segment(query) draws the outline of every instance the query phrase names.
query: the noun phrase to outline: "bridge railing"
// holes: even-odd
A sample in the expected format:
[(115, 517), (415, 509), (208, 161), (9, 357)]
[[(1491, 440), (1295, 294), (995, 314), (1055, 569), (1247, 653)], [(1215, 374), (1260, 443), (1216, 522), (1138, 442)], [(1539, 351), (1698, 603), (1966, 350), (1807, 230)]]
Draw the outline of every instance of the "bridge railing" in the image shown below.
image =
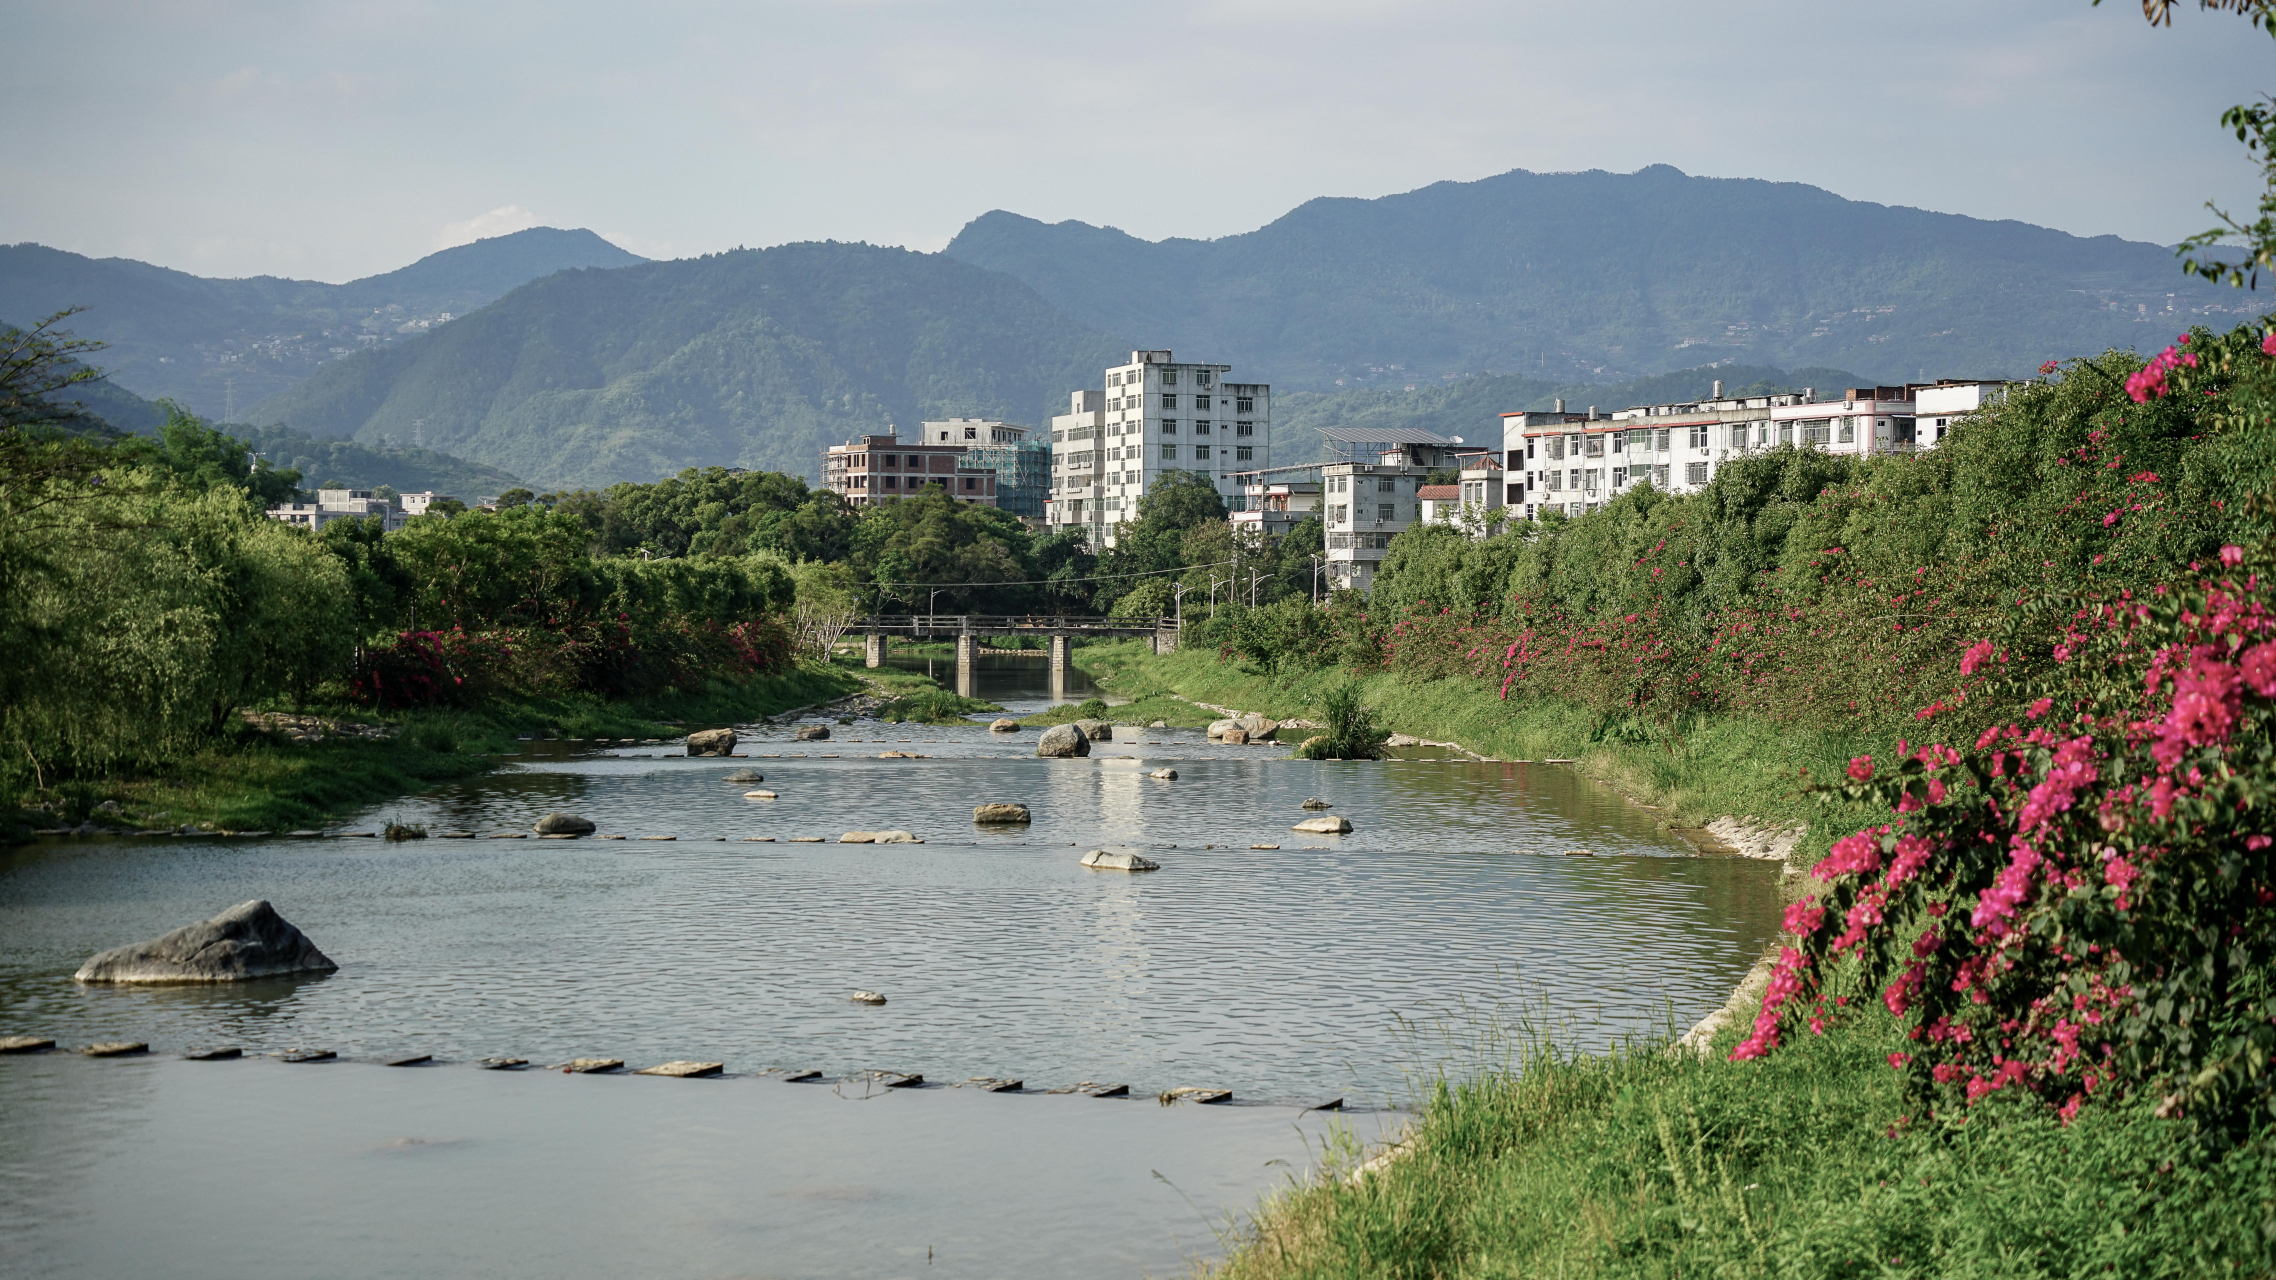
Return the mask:
[(1178, 630), (1178, 621), (1173, 617), (1115, 619), (1060, 615), (905, 615), (875, 615), (856, 624), (854, 629), (956, 634), (967, 632), (1029, 632), (1039, 634), (1096, 634), (1104, 632), (1143, 634)]

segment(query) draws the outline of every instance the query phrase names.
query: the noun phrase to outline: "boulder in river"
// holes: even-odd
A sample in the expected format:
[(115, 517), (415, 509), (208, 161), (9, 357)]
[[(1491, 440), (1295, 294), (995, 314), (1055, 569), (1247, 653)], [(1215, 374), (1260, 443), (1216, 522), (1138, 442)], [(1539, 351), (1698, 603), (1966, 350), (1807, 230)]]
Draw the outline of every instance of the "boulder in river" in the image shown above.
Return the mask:
[(989, 727), (990, 731), (996, 733), (1017, 733), (1021, 727), (1016, 720), (1008, 718), (999, 718), (991, 723)]
[(1113, 725), (1109, 722), (1096, 719), (1081, 719), (1074, 722), (1076, 727), (1080, 728), (1088, 741), (1095, 742), (1113, 741)]
[(850, 998), (852, 1002), (876, 1006), (881, 1006), (887, 1004), (887, 999), (883, 994), (867, 990), (856, 990)]
[(1238, 727), (1237, 721), (1230, 719), (1224, 719), (1211, 722), (1207, 729), (1207, 735), (1211, 740), (1221, 739), (1227, 731)]
[(1165, 720), (1157, 720), (1152, 722), (1147, 726), (1149, 729), (1158, 730), (1166, 729), (1170, 727)]
[(1259, 713), (1250, 713), (1241, 717), (1238, 722), (1251, 741), (1263, 741), (1271, 739), (1279, 726), (1277, 722)]
[(686, 738), (686, 755), (691, 756), (728, 756), (732, 754), (737, 741), (736, 733), (730, 728), (691, 732)]
[(1031, 822), (1030, 811), (1024, 803), (989, 803), (976, 806), (973, 812), (973, 823), (983, 825), (1008, 824), (1025, 824)]
[(764, 781), (764, 776), (759, 770), (748, 768), (740, 768), (725, 775), (723, 780), (730, 783), (749, 784), (755, 784)]
[(818, 741), (831, 739), (831, 731), (827, 726), (819, 725), (806, 725), (798, 728), (795, 732), (795, 740), (800, 741)]
[(1081, 865), (1091, 869), (1116, 870), (1132, 872), (1157, 870), (1160, 864), (1137, 854), (1126, 852), (1112, 852), (1101, 849), (1093, 849), (1082, 858)]
[(1302, 802), (1301, 808), (1310, 811), (1323, 811), (1332, 807), (1332, 803), (1316, 797), (1312, 797)]
[(300, 930), (283, 919), (265, 899), (243, 902), (209, 919), (176, 930), (151, 941), (115, 948), (92, 957), (74, 974), (76, 981), (112, 983), (196, 983), (236, 981), (336, 971), (337, 967)]
[(1161, 767), (1150, 772), (1149, 777), (1161, 780), (1177, 780), (1178, 776), (1176, 769), (1169, 767)]
[(1224, 731), (1219, 740), (1223, 743), (1229, 745), (1243, 745), (1249, 742), (1249, 733), (1237, 725)]
[(1084, 731), (1075, 724), (1064, 724), (1048, 728), (1038, 739), (1037, 753), (1038, 757), (1053, 758), (1086, 757), (1090, 754), (1090, 742)]
[(578, 815), (555, 811), (546, 815), (533, 824), (533, 831), (541, 835), (590, 835), (597, 829), (594, 823)]
[(1304, 833), (1323, 834), (1340, 834), (1352, 832), (1353, 828), (1349, 820), (1340, 816), (1322, 816), (1303, 820), (1293, 826), (1291, 830)]

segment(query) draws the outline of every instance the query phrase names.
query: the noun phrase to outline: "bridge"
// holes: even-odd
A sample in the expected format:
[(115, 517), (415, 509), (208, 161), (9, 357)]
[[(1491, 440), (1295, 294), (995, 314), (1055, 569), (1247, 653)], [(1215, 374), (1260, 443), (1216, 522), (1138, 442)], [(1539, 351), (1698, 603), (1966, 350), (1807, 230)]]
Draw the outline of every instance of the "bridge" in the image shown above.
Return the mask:
[(873, 668), (884, 666), (889, 636), (923, 639), (953, 638), (956, 642), (956, 691), (960, 696), (973, 697), (974, 667), (980, 638), (1048, 637), (1052, 697), (1060, 697), (1065, 684), (1070, 640), (1075, 637), (1148, 637), (1156, 654), (1176, 650), (1182, 624), (1174, 617), (1116, 619), (1059, 615), (879, 615), (856, 624), (865, 634), (865, 666)]

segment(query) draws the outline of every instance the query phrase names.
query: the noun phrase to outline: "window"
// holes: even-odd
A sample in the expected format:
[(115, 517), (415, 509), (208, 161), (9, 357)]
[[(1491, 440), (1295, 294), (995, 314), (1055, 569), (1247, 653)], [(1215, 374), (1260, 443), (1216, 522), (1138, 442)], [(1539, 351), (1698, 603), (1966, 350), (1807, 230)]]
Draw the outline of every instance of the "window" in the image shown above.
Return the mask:
[(1178, 375), (1176, 370), (1166, 369), (1162, 372), (1161, 378), (1162, 384), (1166, 386), (1176, 386), (1178, 381)]
[(1378, 493), (1395, 493), (1397, 489), (1397, 479), (1390, 477), (1383, 477), (1378, 479), (1377, 488)]
[[(1654, 433), (1650, 428), (1627, 431), (1627, 448), (1632, 451), (1644, 451), (1650, 449)], [(1666, 434), (1662, 430), (1659, 434), (1663, 442)]]
[(1710, 429), (1706, 426), (1702, 425), (1689, 428), (1689, 444), (1692, 449), (1703, 450), (1709, 447), (1708, 437)]
[(1254, 398), (1250, 396), (1236, 396), (1235, 401), (1235, 408), (1237, 413), (1248, 413), (1254, 411)]
[(1564, 436), (1550, 437), (1545, 441), (1547, 448), (1546, 456), (1553, 460), (1561, 459), (1565, 456), (1566, 442)]
[(1212, 407), (1210, 396), (1197, 394), (1194, 398), (1194, 409), (1208, 409)]
[(1535, 448), (1536, 442), (1532, 439), (1527, 439), (1525, 446), (1525, 457), (1530, 458), (1535, 457)]
[(1384, 521), (1390, 521), (1395, 519), (1396, 506), (1391, 503), (1380, 503), (1377, 507), (1377, 519)]
[(1161, 445), (1161, 458), (1165, 461), (1175, 461), (1178, 456), (1178, 448), (1176, 444), (1165, 443)]
[(898, 478), (894, 476), (886, 476), (884, 479), (884, 487), (890, 489), (897, 488)]
[(1791, 421), (1778, 424), (1778, 444), (1788, 447), (1794, 443), (1794, 425)]
[(1750, 428), (1744, 424), (1730, 428), (1730, 446), (1735, 449), (1743, 449), (1747, 447), (1749, 442), (1748, 436)]
[(1207, 386), (1211, 385), (1213, 375), (1207, 371), (1197, 371), (1196, 376), (1196, 384), (1202, 386)]
[(975, 477), (965, 477), (963, 480), (963, 488), (969, 491), (978, 489), (978, 479)]
[(1178, 424), (1176, 420), (1172, 419), (1165, 419), (1161, 421), (1161, 429), (1164, 434), (1177, 434)]
[(1709, 464), (1702, 462), (1694, 462), (1686, 465), (1686, 484), (1694, 486), (1705, 485), (1708, 481)]
[(1664, 490), (1668, 487), (1670, 466), (1662, 464), (1652, 467), (1653, 481), (1655, 486)]
[(884, 468), (896, 468), (898, 461), (898, 455), (887, 454), (881, 455)]
[(1174, 394), (1162, 394), (1161, 399), (1161, 407), (1165, 410), (1174, 410), (1178, 408), (1178, 397)]
[(964, 428), (963, 437), (968, 440), (977, 439), (977, 428), (971, 427)]
[(1629, 468), (1623, 467), (1612, 468), (1612, 486), (1617, 489), (1627, 484), (1629, 479)]
[(1254, 451), (1252, 446), (1236, 446), (1236, 461), (1252, 461)]
[(1602, 434), (1585, 437), (1585, 457), (1603, 457), (1605, 452), (1605, 442)]
[(1236, 426), (1236, 435), (1242, 437), (1251, 437), (1254, 433), (1254, 424), (1250, 421), (1237, 421)]
[(1802, 443), (1806, 445), (1823, 445), (1830, 443), (1831, 427), (1831, 420), (1818, 420), (1803, 423)]
[(1613, 452), (1621, 452), (1624, 448), (1625, 438), (1628, 433), (1624, 432), (1613, 432), (1610, 438), (1610, 447)]
[(1659, 429), (1655, 434), (1654, 447), (1656, 451), (1665, 452), (1670, 448), (1670, 429)]
[(1194, 435), (1211, 435), (1211, 420), (1196, 420), (1194, 424)]
[(1340, 523), (1346, 520), (1347, 507), (1341, 504), (1329, 506), (1329, 518), (1331, 523)]
[(1195, 445), (1194, 456), (1197, 461), (1210, 461), (1212, 449), (1210, 445)]
[(1562, 472), (1557, 470), (1551, 470), (1540, 473), (1543, 483), (1542, 487), (1547, 491), (1554, 492), (1561, 489)]

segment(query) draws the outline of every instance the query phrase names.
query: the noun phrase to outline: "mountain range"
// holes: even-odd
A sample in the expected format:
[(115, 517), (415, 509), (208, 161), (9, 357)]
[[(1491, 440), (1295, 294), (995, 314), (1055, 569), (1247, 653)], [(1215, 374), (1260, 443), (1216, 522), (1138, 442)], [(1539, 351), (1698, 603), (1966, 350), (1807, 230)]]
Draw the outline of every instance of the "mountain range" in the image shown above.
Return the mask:
[(2224, 327), (2260, 309), (2255, 298), (2184, 278), (2167, 248), (1857, 201), (1799, 184), (1694, 177), (1657, 165), (1632, 174), (1515, 172), (1375, 199), (1314, 199), (1258, 230), (1221, 239), (1145, 241), (1111, 228), (992, 212), (971, 221), (940, 254), (825, 241), (649, 263), (587, 232), (535, 229), (438, 253), (400, 270), (341, 285), (262, 278), (226, 281), (24, 244), (0, 249), (0, 317), (20, 322), (71, 305), (89, 305), (69, 326), (113, 345), (101, 358), (119, 388), (177, 398), (202, 413), (387, 449), (439, 451), (549, 487), (651, 479), (694, 464), (776, 468), (815, 477), (823, 444), (939, 416), (993, 416), (1038, 425), (1138, 345), (1234, 366), (1237, 379), (1274, 384), (1276, 461), (1314, 456), (1313, 425), (1412, 425), (1475, 438), (1504, 410), (1698, 397), (1713, 378), (1791, 387), (2027, 373), (2044, 360), (2124, 347), (2155, 349), (2193, 321)]
[(114, 381), (146, 398), (172, 398), (201, 415), (226, 420), (338, 359), (418, 333), (493, 301), (521, 284), (566, 268), (619, 266), (645, 261), (588, 231), (536, 228), (443, 250), (397, 270), (341, 284), (277, 278), (211, 279), (122, 258), (96, 259), (31, 243), (0, 246), (0, 319), (23, 326), (69, 307), (87, 308), (64, 324), (77, 335), (110, 344), (98, 359)]
[(2193, 316), (2258, 313), (2259, 301), (2183, 275), (2167, 247), (1858, 201), (1798, 183), (1695, 177), (1661, 164), (1630, 174), (1512, 172), (1472, 182), (1446, 182), (1378, 199), (1315, 198), (1259, 230), (1214, 240), (1148, 240), (1076, 221), (1047, 224), (999, 210), (971, 221), (944, 250), (949, 256), (1016, 276), (1078, 321), (1205, 353), (1291, 391), (1386, 385), (1496, 371), (1556, 381), (1609, 381), (1721, 360), (1853, 368), (1880, 380), (2026, 373), (2048, 358), (2164, 344)]

